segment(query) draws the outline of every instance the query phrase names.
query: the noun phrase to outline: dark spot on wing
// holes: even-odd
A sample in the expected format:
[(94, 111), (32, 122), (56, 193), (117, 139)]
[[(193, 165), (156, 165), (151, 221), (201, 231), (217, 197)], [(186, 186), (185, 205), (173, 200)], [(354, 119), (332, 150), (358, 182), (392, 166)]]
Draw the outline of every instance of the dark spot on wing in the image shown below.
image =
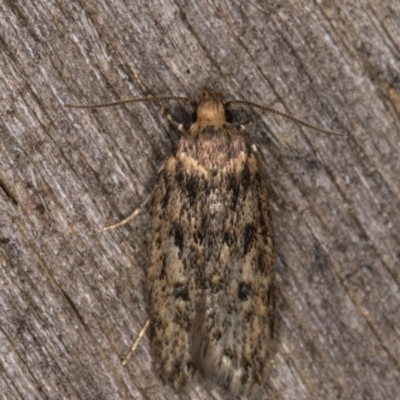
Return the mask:
[(260, 274), (262, 274), (265, 272), (267, 265), (267, 259), (268, 259), (265, 253), (263, 252), (259, 252), (257, 262), (257, 269)]
[(224, 349), (224, 354), (227, 358), (232, 359), (234, 359), (235, 355), (235, 353), (231, 350), (233, 349), (227, 348)]
[(236, 174), (234, 173), (229, 173), (231, 174), (227, 174), (225, 179), (227, 192), (233, 192), (230, 196), (230, 208), (232, 212), (236, 211), (237, 205), (239, 198), (240, 190), (240, 186), (236, 178)]
[(174, 297), (183, 301), (188, 301), (189, 299), (189, 295), (188, 288), (187, 286), (180, 283), (176, 283), (175, 285), (174, 283), (173, 291)]
[(215, 331), (217, 332), (214, 332), (212, 336), (214, 341), (218, 342), (221, 338), (222, 337), (222, 333), (219, 331)]
[(248, 299), (248, 298), (252, 293), (252, 289), (251, 284), (243, 282), (241, 282), (239, 283), (238, 292), (238, 298), (242, 301), (244, 301)]
[(164, 280), (166, 276), (166, 271), (167, 267), (166, 263), (166, 259), (165, 255), (162, 255), (162, 259), (161, 261), (162, 265), (159, 277), (159, 280)]
[(186, 193), (188, 199), (191, 206), (193, 206), (194, 203), (198, 192), (199, 187), (199, 183), (198, 180), (191, 176), (187, 176), (186, 179), (185, 185)]
[(243, 238), (243, 249), (244, 255), (246, 255), (250, 249), (251, 247), (256, 234), (256, 228), (254, 224), (247, 224), (244, 229)]
[(180, 163), (178, 163), (176, 170), (176, 172), (175, 179), (178, 186), (182, 189), (183, 189), (185, 182), (185, 176), (183, 168), (183, 165)]
[(179, 249), (181, 251), (182, 251), (184, 246), (184, 232), (182, 227), (180, 223), (176, 222), (171, 229), (170, 234), (174, 239), (175, 246), (176, 245)]
[(229, 247), (231, 247), (233, 244), (233, 239), (232, 232), (228, 231), (227, 231), (224, 232), (223, 243), (224, 243)]

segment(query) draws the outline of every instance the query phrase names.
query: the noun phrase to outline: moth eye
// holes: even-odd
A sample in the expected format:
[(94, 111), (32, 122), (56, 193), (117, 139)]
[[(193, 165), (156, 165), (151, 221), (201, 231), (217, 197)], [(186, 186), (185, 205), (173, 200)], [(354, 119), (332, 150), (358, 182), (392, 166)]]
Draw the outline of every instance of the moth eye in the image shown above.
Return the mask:
[(233, 119), (233, 115), (231, 111), (229, 109), (225, 109), (225, 118), (228, 123), (232, 123)]
[(195, 123), (197, 119), (197, 113), (195, 110), (192, 115), (192, 122)]

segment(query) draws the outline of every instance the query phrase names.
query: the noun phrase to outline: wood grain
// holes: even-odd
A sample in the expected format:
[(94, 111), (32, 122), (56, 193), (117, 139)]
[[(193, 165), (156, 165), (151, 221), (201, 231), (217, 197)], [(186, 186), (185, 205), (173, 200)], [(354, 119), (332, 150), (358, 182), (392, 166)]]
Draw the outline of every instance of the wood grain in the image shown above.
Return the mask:
[[(152, 371), (148, 339), (144, 339), (126, 368), (120, 363), (147, 318), (146, 290), (148, 210), (126, 226), (98, 235), (95, 230), (128, 216), (153, 189), (159, 168), (180, 134), (158, 115), (158, 106), (141, 104), (92, 111), (65, 109), (64, 103), (92, 103), (151, 94), (188, 96), (197, 100), (204, 87), (221, 90), (226, 100), (243, 99), (268, 105), (319, 126), (346, 134), (344, 139), (319, 134), (266, 113), (248, 133), (264, 154), (269, 174), (278, 197), (306, 212), (288, 211), (275, 202), (274, 226), (276, 233), (278, 293), (278, 335), (272, 368), (267, 383), (268, 399), (397, 399), (400, 379), (400, 160), (400, 4), (397, 0), (323, 1), (187, 1), (183, 0), (54, 2), (43, 0), (32, 2), (5, 0), (0, 3), (0, 120), (0, 399), (171, 399), (180, 398), (158, 381)], [(228, 398), (226, 393), (195, 383), (184, 397), (195, 399)], [(192, 111), (171, 102), (167, 109), (188, 125)], [(238, 107), (235, 121), (242, 122), (257, 112)]]

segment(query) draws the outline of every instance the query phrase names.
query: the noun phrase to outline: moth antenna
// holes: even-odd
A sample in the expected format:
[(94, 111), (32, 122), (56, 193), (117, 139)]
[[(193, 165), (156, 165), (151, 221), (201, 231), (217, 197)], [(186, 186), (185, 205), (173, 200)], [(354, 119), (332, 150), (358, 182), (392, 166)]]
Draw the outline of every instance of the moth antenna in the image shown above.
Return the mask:
[(277, 110), (270, 107), (264, 106), (254, 103), (248, 101), (234, 100), (224, 104), (224, 108), (229, 109), (231, 106), (240, 104), (250, 106), (255, 108), (281, 116), (294, 122), (300, 125), (302, 125), (316, 131), (327, 134), (342, 137), (344, 137), (344, 135), (336, 132), (323, 129), (301, 120), (290, 115)]
[(69, 104), (65, 104), (65, 107), (72, 108), (82, 108), (89, 109), (114, 106), (130, 103), (145, 102), (152, 102), (154, 103), (166, 101), (171, 101), (169, 100), (184, 102), (188, 104), (193, 107), (196, 107), (197, 104), (191, 99), (189, 98), (174, 96), (156, 96), (154, 97), (138, 98), (121, 100), (114, 102), (102, 103), (87, 105)]

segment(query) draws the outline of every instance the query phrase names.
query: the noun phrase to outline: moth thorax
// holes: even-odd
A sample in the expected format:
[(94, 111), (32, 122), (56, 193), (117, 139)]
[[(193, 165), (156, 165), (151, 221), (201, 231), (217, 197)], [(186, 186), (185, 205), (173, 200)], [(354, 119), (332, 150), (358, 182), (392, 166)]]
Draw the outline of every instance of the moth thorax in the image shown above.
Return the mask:
[(197, 116), (196, 125), (200, 127), (205, 127), (209, 126), (220, 127), (226, 123), (224, 105), (223, 107), (222, 95), (217, 91), (213, 97), (205, 90), (197, 107)]

